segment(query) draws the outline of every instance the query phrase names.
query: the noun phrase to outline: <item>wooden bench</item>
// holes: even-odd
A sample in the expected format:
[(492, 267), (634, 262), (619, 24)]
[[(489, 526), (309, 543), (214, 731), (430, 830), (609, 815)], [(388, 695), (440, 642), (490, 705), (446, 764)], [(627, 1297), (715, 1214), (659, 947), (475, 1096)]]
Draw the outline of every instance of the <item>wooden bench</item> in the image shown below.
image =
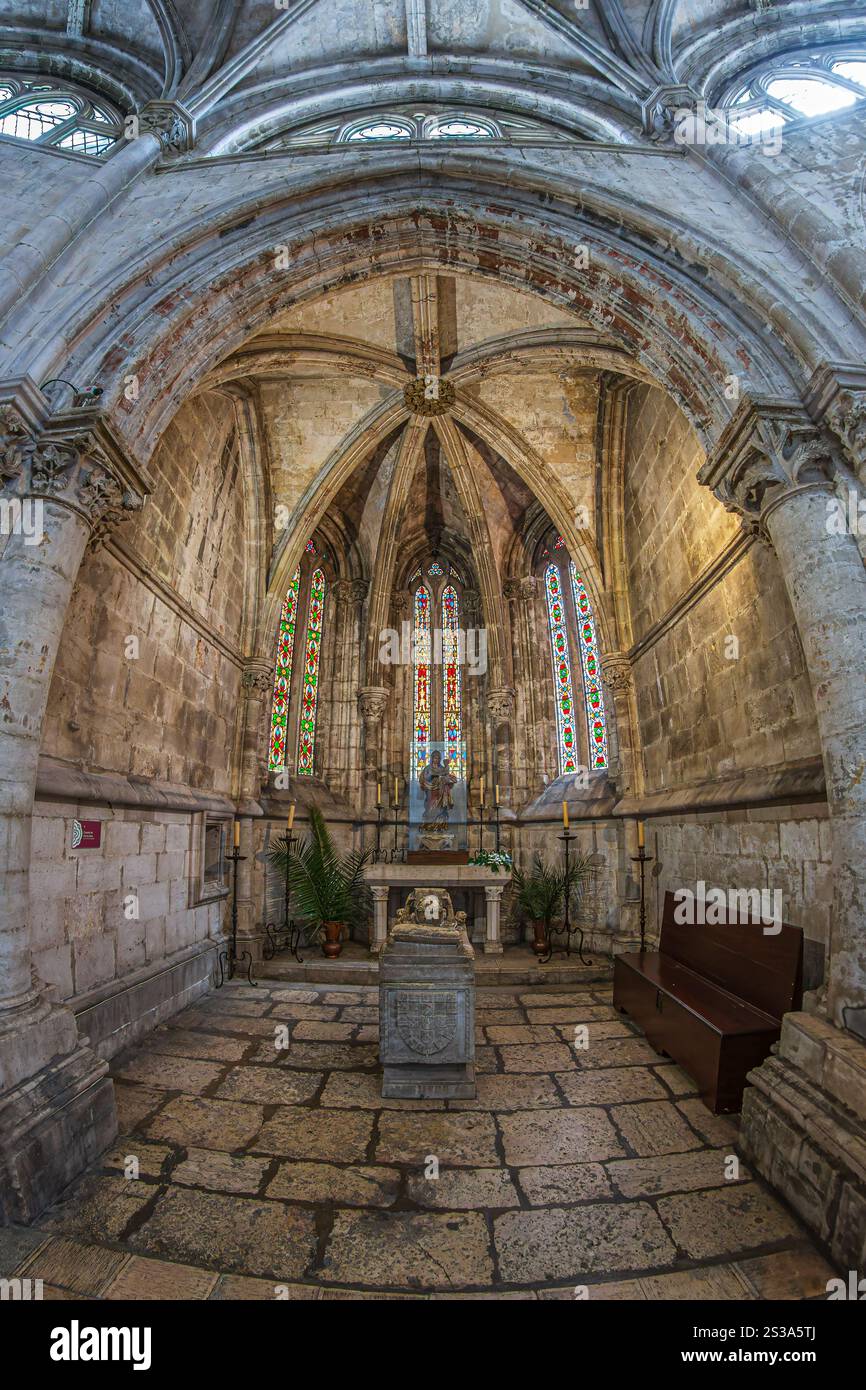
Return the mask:
[(783, 923), (777, 935), (766, 934), (760, 923), (739, 921), (718, 925), (681, 925), (675, 921), (675, 895), (666, 893), (658, 952), (626, 953), (615, 958), (613, 1002), (617, 1009), (629, 1015), (644, 1029), (649, 1043), (659, 1052), (675, 1060), (696, 1082), (703, 1102), (716, 1114), (739, 1112), (747, 1073), (766, 1058), (772, 1045), (780, 1038), (782, 1014), (802, 1007), (802, 930)]

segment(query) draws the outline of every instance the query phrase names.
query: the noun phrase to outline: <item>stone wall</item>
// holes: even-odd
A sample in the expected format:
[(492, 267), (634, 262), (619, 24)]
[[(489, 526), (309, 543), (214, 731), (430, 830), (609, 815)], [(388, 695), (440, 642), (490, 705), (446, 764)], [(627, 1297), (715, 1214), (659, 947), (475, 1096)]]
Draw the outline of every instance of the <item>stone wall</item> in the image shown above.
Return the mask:
[(625, 518), (629, 586), (634, 640), (633, 659), (648, 791), (679, 786), (745, 769), (768, 768), (818, 756), (820, 749), (809, 680), (791, 606), (772, 550), (762, 543), (740, 544), (737, 523), (695, 478), (702, 455), (689, 427), (670, 400), (654, 389), (641, 387), (630, 402)]
[[(88, 555), (79, 575), (56, 664), (43, 735), (41, 770), (32, 841), (33, 962), (41, 976), (87, 1014), (93, 1043), (108, 1056), (206, 987), (224, 899), (201, 904), (196, 879), (202, 808), (209, 807), (228, 817), (235, 721), (240, 699), (239, 647), (243, 639), (244, 505), (230, 401), (208, 392), (182, 409), (150, 464), (155, 488), (141, 514), (110, 547)], [(74, 818), (102, 821), (101, 847), (71, 849)], [(73, 779), (91, 776), (95, 790), (84, 799)], [(152, 801), (171, 803), (175, 795), (182, 809), (153, 809)]]
[(826, 802), (809, 804), (766, 806), (653, 819), (647, 825), (647, 850), (654, 858), (649, 880), (650, 922), (657, 929), (661, 922), (665, 892), (688, 888), (695, 893), (698, 879), (709, 887), (779, 890), (782, 920), (804, 929), (804, 988), (816, 988), (825, 976), (832, 898), (832, 858)]

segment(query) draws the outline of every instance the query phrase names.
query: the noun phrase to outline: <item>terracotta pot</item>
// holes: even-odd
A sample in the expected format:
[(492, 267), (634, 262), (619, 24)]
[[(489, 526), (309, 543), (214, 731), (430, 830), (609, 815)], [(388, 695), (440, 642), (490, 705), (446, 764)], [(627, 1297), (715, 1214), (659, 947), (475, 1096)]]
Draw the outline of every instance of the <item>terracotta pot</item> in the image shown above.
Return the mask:
[(539, 957), (547, 953), (548, 945), (545, 924), (542, 919), (532, 921), (532, 925), (534, 934), (533, 949), (536, 955)]
[(336, 921), (324, 922), (325, 938), (322, 947), (324, 955), (331, 959), (336, 959), (342, 952), (342, 936), (344, 923)]

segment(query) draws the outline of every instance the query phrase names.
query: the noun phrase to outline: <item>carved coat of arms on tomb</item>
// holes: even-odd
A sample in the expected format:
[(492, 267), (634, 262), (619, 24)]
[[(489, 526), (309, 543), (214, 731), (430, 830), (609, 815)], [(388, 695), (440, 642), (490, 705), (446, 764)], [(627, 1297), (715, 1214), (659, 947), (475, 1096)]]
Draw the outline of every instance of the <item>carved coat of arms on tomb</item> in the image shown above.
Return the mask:
[(431, 1055), (441, 1051), (453, 1040), (457, 1028), (458, 1016), (455, 995), (451, 992), (434, 993), (420, 990), (397, 993), (396, 1001), (396, 1023), (398, 1032), (403, 1041), (412, 1051), (425, 1055)]

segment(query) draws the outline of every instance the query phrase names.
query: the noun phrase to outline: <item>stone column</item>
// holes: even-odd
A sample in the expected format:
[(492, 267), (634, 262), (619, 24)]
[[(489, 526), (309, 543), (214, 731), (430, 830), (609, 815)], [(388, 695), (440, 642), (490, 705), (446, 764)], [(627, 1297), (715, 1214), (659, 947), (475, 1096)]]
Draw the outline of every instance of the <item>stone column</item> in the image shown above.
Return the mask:
[(364, 748), (363, 813), (375, 812), (377, 780), (383, 782), (383, 801), (387, 805), (388, 797), (385, 777), (381, 765), (381, 743), (382, 721), (389, 700), (389, 692), (386, 687), (368, 686), (360, 689), (358, 693), (358, 707), (363, 722)]
[(117, 1134), (113, 1089), (105, 1065), (81, 1038), (72, 1012), (32, 973), (29, 915), (29, 868), (32, 813), (43, 722), (52, 675), (71, 593), (88, 540), (98, 544), (124, 513), (140, 507), (147, 485), (123, 455), (100, 418), (81, 411), (58, 417), (53, 429), (39, 419), (37, 393), (9, 389), (0, 417), (0, 480), (10, 532), (1, 538), (0, 585), (4, 597), (0, 614), (0, 868), (6, 900), (0, 927), (0, 1221), (31, 1221)]
[(369, 947), (371, 954), (376, 954), (387, 939), (387, 917), (389, 894), (389, 888), (385, 885), (372, 885), (371, 890), (374, 906), (373, 924)]
[(240, 791), (238, 813), (240, 821), (240, 851), (244, 858), (238, 863), (237, 890), (239, 951), (250, 949), (254, 961), (261, 960), (262, 934), (256, 923), (255, 866), (255, 836), (254, 821), (249, 812), (249, 803), (257, 800), (263, 783), (267, 778), (267, 759), (265, 755), (266, 723), (273, 694), (274, 667), (266, 658), (253, 658), (246, 663), (242, 675), (243, 707), (242, 711), (243, 731)]
[(483, 948), (485, 954), (503, 954), (500, 928), (501, 906), (501, 900), (504, 889), (504, 885), (485, 885), (486, 912), (485, 923), (485, 936)]
[(803, 410), (777, 402), (753, 403), (744, 400), (715, 453), (699, 475), (729, 507), (763, 529), (778, 557), (807, 659), (823, 753), (833, 853), (834, 892), (827, 1007), (834, 1022), (866, 1041), (866, 714), (866, 575), (854, 535), (838, 528), (833, 481), (838, 455), (833, 441), (815, 427)]
[[(616, 782), (618, 799), (637, 794), (643, 787), (642, 769), (640, 765), (636, 697), (632, 669), (627, 654), (620, 652), (606, 652), (601, 657), (603, 682), (612, 703), (618, 754), (616, 764), (611, 763), (611, 777)], [(625, 818), (621, 825), (621, 833), (618, 837), (618, 858), (616, 876), (616, 888), (619, 911), (619, 941), (634, 941), (639, 934), (639, 889), (631, 858), (637, 854), (637, 828), (633, 818)], [(651, 886), (647, 880), (647, 894)]]
[(499, 785), (504, 803), (509, 805), (512, 799), (511, 795), (513, 774), (512, 751), (513, 741), (513, 722), (515, 699), (515, 693), (512, 687), (499, 687), (487, 691), (487, 708), (491, 726), (495, 758), (496, 781)]

